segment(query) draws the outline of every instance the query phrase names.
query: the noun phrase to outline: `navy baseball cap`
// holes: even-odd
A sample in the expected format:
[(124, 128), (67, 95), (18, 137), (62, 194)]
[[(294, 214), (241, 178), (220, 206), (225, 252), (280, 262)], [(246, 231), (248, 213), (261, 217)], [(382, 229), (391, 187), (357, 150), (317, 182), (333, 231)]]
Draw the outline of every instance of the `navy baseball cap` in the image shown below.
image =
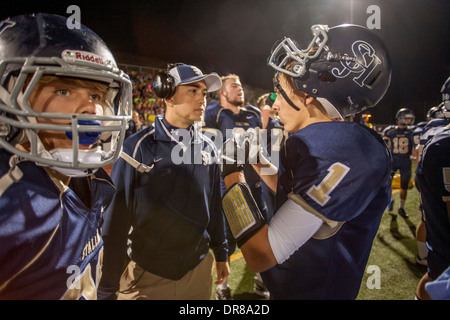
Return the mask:
[(203, 80), (205, 81), (208, 92), (218, 91), (221, 88), (222, 84), (221, 78), (219, 77), (217, 73), (212, 73), (204, 75), (200, 69), (194, 66), (190, 65), (180, 65), (169, 70), (169, 74), (174, 78), (175, 82), (175, 86), (183, 85)]

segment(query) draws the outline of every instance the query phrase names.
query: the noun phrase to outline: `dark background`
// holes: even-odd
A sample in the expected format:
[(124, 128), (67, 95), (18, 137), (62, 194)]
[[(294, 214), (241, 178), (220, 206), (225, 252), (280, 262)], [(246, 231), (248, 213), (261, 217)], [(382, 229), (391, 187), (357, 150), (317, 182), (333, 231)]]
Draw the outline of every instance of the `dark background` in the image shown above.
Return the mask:
[(450, 74), (450, 21), (450, 1), (446, 0), (205, 0), (156, 1), (150, 0), (106, 1), (3, 1), (0, 5), (0, 19), (25, 13), (40, 12), (54, 13), (69, 17), (73, 13), (67, 13), (67, 7), (73, 3), (81, 8), (81, 22), (96, 32), (110, 47), (119, 63), (165, 68), (167, 62), (182, 62), (198, 66), (204, 73), (215, 71), (221, 75), (237, 73), (243, 83), (271, 92), (273, 71), (265, 64), (273, 43), (287, 35), (303, 43), (311, 39), (310, 27), (314, 24), (326, 24), (333, 26), (344, 23), (353, 23), (365, 26), (372, 13), (365, 12), (370, 4), (381, 8), (381, 29), (374, 30), (385, 42), (390, 52), (393, 66), (392, 83), (386, 95), (376, 108), (370, 109), (373, 123), (395, 123), (395, 112), (402, 107), (412, 108), (416, 115), (416, 123), (425, 120), (427, 110), (441, 102), (440, 88)]

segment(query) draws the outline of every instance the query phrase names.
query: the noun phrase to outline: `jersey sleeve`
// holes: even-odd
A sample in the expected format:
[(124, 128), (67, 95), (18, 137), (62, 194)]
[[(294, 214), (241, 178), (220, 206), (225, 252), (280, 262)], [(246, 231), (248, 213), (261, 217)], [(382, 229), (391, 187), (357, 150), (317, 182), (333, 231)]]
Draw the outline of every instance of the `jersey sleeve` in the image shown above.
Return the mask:
[(382, 137), (385, 142), (390, 150), (391, 147), (391, 139), (389, 135), (390, 132), (392, 128), (392, 126), (389, 126), (385, 128), (382, 133)]
[[(113, 166), (111, 177), (116, 187), (116, 192), (111, 204), (104, 213), (104, 221), (102, 227), (102, 235), (104, 243), (104, 256), (102, 276), (98, 292), (98, 299), (108, 299), (114, 296), (119, 287), (119, 281), (122, 273), (126, 265), (126, 253), (128, 234), (131, 224), (131, 220), (133, 204), (131, 197), (132, 193), (129, 188), (133, 185), (132, 181), (135, 174), (136, 170), (124, 160), (120, 158)], [(130, 155), (132, 150), (127, 150), (124, 144), (124, 152)]]
[(226, 237), (225, 222), (225, 218), (222, 212), (220, 181), (221, 175), (219, 166), (215, 164), (211, 174), (212, 176), (212, 181), (214, 181), (213, 189), (214, 191), (210, 200), (211, 210), (211, 219), (208, 225), (207, 230), (210, 235), (211, 239), (210, 246), (214, 253), (216, 261), (221, 262), (227, 261), (228, 255), (228, 245)]

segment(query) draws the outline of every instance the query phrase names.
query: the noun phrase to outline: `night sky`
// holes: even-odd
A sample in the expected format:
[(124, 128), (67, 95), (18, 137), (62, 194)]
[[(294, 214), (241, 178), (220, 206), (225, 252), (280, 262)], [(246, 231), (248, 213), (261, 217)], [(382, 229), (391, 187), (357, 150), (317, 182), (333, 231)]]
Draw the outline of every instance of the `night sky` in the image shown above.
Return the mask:
[(205, 0), (158, 1), (144, 0), (113, 1), (108, 3), (103, 1), (18, 1), (3, 1), (0, 5), (0, 19), (24, 13), (41, 12), (54, 13), (68, 17), (72, 14), (66, 12), (68, 5), (75, 4), (81, 8), (81, 22), (96, 32), (109, 46), (120, 63), (124, 63), (164, 68), (166, 62), (182, 62), (196, 65), (205, 72), (216, 72), (220, 74), (234, 73), (239, 74), (243, 83), (266, 90), (272, 90), (272, 69), (267, 66), (266, 62), (273, 43), (287, 35), (303, 44), (311, 39), (310, 27), (314, 24), (326, 24), (333, 26), (345, 23), (353, 23), (365, 26), (372, 13), (365, 12), (370, 5), (377, 5), (380, 9), (381, 29), (374, 30), (385, 42), (390, 52), (393, 68), (391, 85), (384, 99), (371, 111), (373, 123), (394, 123), (396, 111), (401, 107), (410, 107), (416, 114), (416, 122), (423, 121), (429, 108), (438, 104), (441, 99), (440, 88), (450, 74), (450, 1), (446, 0)]

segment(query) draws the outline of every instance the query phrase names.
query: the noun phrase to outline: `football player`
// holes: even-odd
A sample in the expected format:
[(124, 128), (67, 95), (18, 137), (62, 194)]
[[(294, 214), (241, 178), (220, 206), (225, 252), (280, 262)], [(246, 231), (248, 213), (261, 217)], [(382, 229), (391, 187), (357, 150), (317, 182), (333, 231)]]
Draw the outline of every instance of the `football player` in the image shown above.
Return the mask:
[[(436, 134), (444, 130), (446, 126), (450, 123), (450, 114), (447, 113), (443, 101), (440, 105), (430, 108), (427, 114), (427, 118), (428, 122), (422, 128), (414, 130), (414, 139), (416, 139), (416, 134), (420, 134), (418, 139), (419, 141), (416, 145), (416, 151), (418, 155), (422, 154), (423, 149), (427, 142), (431, 140)], [(422, 218), (417, 227), (416, 232), (416, 236), (418, 247), (418, 253), (416, 257), (416, 262), (423, 265), (427, 266), (427, 260), (428, 248), (426, 244), (426, 236), (425, 219), (422, 206), (422, 203), (420, 206), (422, 214)], [(419, 188), (417, 182), (415, 187)], [(419, 155), (416, 159), (419, 160)]]
[(450, 300), (450, 268), (449, 266), (437, 279), (430, 282), (426, 283), (425, 287), (431, 299), (436, 300)]
[[(257, 100), (256, 104), (261, 111), (262, 119), (262, 127), (261, 140), (264, 150), (267, 150), (267, 156), (271, 158), (272, 151), (276, 151), (273, 156), (278, 158), (281, 145), (284, 143), (284, 129), (280, 119), (273, 108), (273, 104), (276, 98), (276, 93), (271, 92), (261, 95)], [(254, 278), (255, 281), (254, 288), (255, 293), (266, 298), (270, 298), (270, 294), (265, 286), (261, 277), (260, 273), (257, 273)], [(273, 214), (273, 205), (275, 202), (276, 194), (263, 183), (262, 187), (265, 194), (265, 200), (270, 212), (271, 217)], [(272, 142), (272, 137), (274, 138)]]
[[(391, 151), (393, 158), (393, 168), (392, 177), (398, 169), (400, 172), (400, 185), (401, 189), (400, 194), (400, 203), (398, 211), (398, 214), (404, 218), (408, 218), (409, 217), (404, 208), (407, 196), (408, 186), (411, 179), (411, 173), (412, 159), (417, 159), (417, 153), (414, 144), (413, 131), (408, 127), (414, 124), (415, 116), (412, 110), (406, 108), (402, 108), (397, 111), (396, 115), (397, 125), (393, 125), (386, 127), (383, 131), (383, 137), (386, 141), (388, 146)], [(392, 214), (394, 200), (391, 200), (388, 209), (394, 220), (397, 217)]]
[[(260, 134), (264, 140), (265, 148), (269, 156), (270, 156), (272, 150), (278, 150), (283, 143), (285, 137), (283, 124), (281, 123), (280, 119), (276, 113), (273, 108), (273, 104), (276, 98), (276, 93), (266, 93), (259, 97), (257, 101), (257, 107), (261, 110), (262, 118), (262, 128), (267, 132)], [(272, 136), (277, 138), (272, 145)]]
[(69, 29), (66, 24), (67, 18), (50, 14), (39, 13), (8, 18), (0, 23), (0, 147), (0, 239), (2, 243), (0, 251), (0, 299), (96, 299), (101, 270), (103, 243), (99, 230), (104, 208), (109, 204), (115, 189), (109, 177), (101, 168), (116, 161), (119, 157), (127, 123), (131, 118), (131, 83), (127, 75), (119, 70), (112, 54), (101, 38), (85, 26)]
[[(426, 241), (428, 249), (427, 262), (428, 270), (419, 283), (416, 294), (418, 299), (423, 300), (430, 299), (430, 296), (425, 287), (428, 282), (435, 280), (450, 267), (450, 174), (450, 124), (441, 129), (425, 146), (416, 169), (416, 182), (420, 191), (426, 230)], [(443, 101), (443, 108), (442, 110), (446, 117), (450, 117), (450, 76), (444, 84), (441, 90)]]
[[(204, 116), (204, 130), (218, 137), (222, 137), (222, 142), (229, 138), (232, 132), (245, 132), (250, 129), (257, 128), (262, 128), (261, 110), (251, 105), (245, 105), (245, 93), (239, 76), (234, 74), (230, 74), (222, 77), (222, 86), (219, 91), (219, 103), (210, 103), (207, 107)], [(245, 175), (251, 190), (262, 213), (268, 218), (269, 210), (264, 195), (263, 185), (259, 176), (251, 166), (245, 167)], [(225, 283), (217, 287), (217, 292), (216, 296), (218, 300), (227, 300), (231, 299), (231, 289), (227, 283)], [(229, 256), (233, 254), (236, 248), (236, 244), (230, 232), (228, 232)], [(221, 180), (222, 194), (227, 190)]]
[(420, 155), (425, 144), (435, 135), (442, 130), (446, 126), (450, 123), (450, 118), (448, 112), (446, 111), (444, 103), (442, 103), (437, 106), (431, 108), (427, 113), (427, 118), (428, 122), (423, 128), (423, 130), (419, 138), (419, 145), (417, 149), (419, 154)]
[(391, 155), (383, 139), (372, 129), (353, 122), (343, 122), (347, 115), (354, 114), (376, 105), (384, 95), (390, 85), (391, 69), (389, 54), (382, 40), (366, 28), (354, 25), (342, 25), (330, 28), (324, 25), (313, 25), (312, 30), (313, 38), (310, 43), (301, 46), (288, 37), (275, 44), (268, 62), (276, 72), (273, 80), (277, 97), (273, 105), (289, 135), (281, 155), (280, 167), (277, 175), (262, 175), (270, 187), (277, 190), (277, 210), (269, 223), (261, 215), (249, 191), (242, 173), (242, 166), (224, 165), (223, 176), (228, 189), (222, 201), (226, 217), (250, 269), (260, 273), (272, 299), (353, 299), (357, 296), (374, 237), (377, 231), (384, 210), (391, 196)]

